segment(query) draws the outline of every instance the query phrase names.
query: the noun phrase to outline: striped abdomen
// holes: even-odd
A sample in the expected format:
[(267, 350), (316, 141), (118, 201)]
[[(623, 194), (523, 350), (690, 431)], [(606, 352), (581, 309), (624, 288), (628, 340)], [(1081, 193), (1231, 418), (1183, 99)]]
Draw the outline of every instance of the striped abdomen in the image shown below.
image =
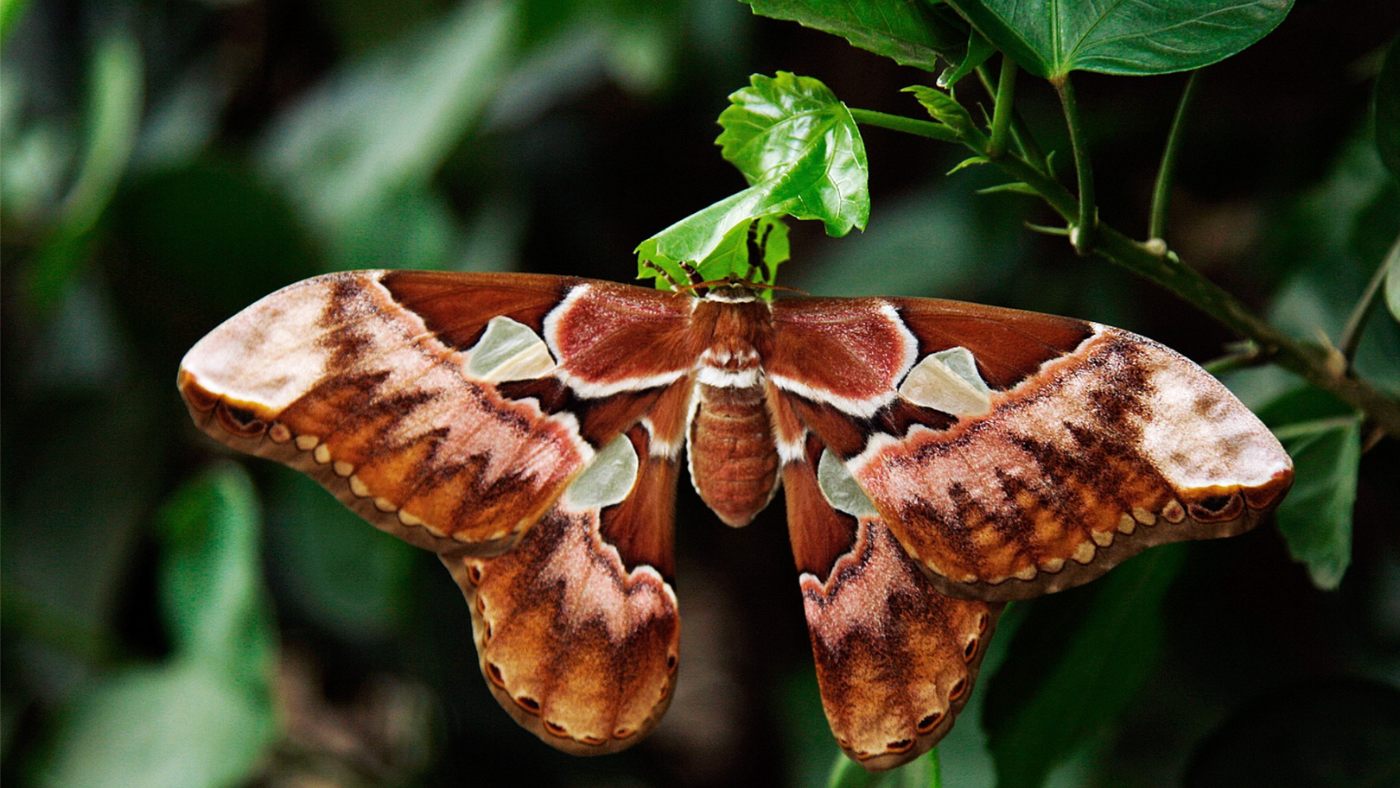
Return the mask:
[(692, 482), (704, 501), (726, 524), (738, 527), (746, 524), (769, 503), (777, 489), (779, 461), (755, 355), (753, 366), (745, 371), (702, 366), (696, 393), (698, 400), (689, 436), (688, 451)]

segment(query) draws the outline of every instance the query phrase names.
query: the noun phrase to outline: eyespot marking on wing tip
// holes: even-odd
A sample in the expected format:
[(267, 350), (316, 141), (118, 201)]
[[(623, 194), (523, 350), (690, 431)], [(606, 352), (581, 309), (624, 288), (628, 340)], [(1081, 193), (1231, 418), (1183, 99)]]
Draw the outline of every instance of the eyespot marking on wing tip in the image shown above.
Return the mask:
[(968, 687), (967, 677), (959, 677), (950, 690), (949, 695), (950, 700), (958, 700), (964, 695)]
[(928, 714), (916, 723), (916, 730), (922, 735), (926, 735), (936, 729), (942, 720), (944, 713), (940, 710)]

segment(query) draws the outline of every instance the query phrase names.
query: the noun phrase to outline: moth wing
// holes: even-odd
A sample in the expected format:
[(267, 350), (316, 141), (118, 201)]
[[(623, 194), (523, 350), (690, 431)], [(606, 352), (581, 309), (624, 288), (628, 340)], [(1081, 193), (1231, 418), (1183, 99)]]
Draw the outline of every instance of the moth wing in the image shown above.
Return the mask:
[[(210, 435), (242, 451), (282, 461), (311, 475), (373, 524), (427, 550), (492, 555), (508, 549), (547, 511), (600, 449), (644, 416), (689, 369), (689, 302), (640, 288), (548, 276), (374, 271), (330, 274), (296, 283), (246, 308), (198, 342), (181, 363), (178, 385), (196, 422)], [(645, 367), (623, 350), (648, 350)]]
[(894, 538), (873, 506), (856, 504), (850, 513), (834, 509), (816, 472), (824, 448), (815, 436), (806, 436), (801, 454), (790, 456), (782, 468), (788, 520), (825, 714), (839, 745), (852, 758), (873, 772), (896, 767), (931, 749), (948, 733), (971, 692), (1002, 604), (944, 596)]
[(922, 299), (820, 299), (776, 303), (774, 345), (764, 365), (799, 421), (840, 457), (899, 542), (946, 593), (992, 600), (1025, 598), (1085, 583), (1154, 544), (1237, 534), (1253, 527), (1281, 498), (1293, 480), (1291, 460), (1268, 429), (1219, 382), (1186, 358), (1150, 340), (1121, 330), (1071, 319), (978, 305)]
[(514, 550), (493, 559), (461, 555), (441, 557), (469, 601), (481, 669), (490, 688), (508, 714), (547, 743), (575, 755), (614, 753), (639, 741), (654, 727), (669, 704), (675, 684), (679, 639), (676, 599), (670, 582), (675, 488), (678, 470), (674, 460), (650, 451), (647, 431), (638, 425), (602, 451), (608, 465), (640, 464), (629, 490), (607, 493), (608, 481), (593, 486), (587, 477), (600, 473), (594, 466), (550, 509)]

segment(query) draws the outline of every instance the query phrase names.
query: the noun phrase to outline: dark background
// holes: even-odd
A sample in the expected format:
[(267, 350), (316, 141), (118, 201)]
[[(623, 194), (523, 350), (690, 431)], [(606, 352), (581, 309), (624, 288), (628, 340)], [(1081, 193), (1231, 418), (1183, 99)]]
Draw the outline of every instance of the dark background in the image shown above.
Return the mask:
[[(170, 637), (155, 611), (160, 550), (150, 523), (162, 500), (223, 452), (191, 426), (172, 384), (181, 354), (208, 329), (263, 294), (317, 272), (354, 266), (519, 270), (630, 280), (638, 242), (745, 185), (712, 144), (728, 93), (779, 69), (822, 79), (847, 105), (919, 117), (919, 107), (898, 89), (933, 77), (853, 48), (837, 37), (751, 15), (747, 6), (722, 0), (660, 3), (525, 2), (494, 7), (514, 19), (494, 61), (457, 80), (481, 91), (439, 123), (413, 124), (403, 107), (442, 88), (450, 68), (483, 46), (444, 33), (467, 12), (448, 3), (317, 0), (110, 3), (55, 0), (25, 4), (3, 39), (3, 566), (3, 779), (45, 784), (46, 767), (73, 745), (59, 722), (90, 685), (117, 668), (165, 659)], [(837, 753), (820, 711), (780, 501), (745, 530), (728, 530), (681, 484), (678, 587), (684, 617), (681, 683), (666, 721), (648, 741), (623, 755), (583, 761), (555, 752), (512, 724), (483, 686), (460, 593), (434, 559), (363, 526), (311, 483), (261, 461), (241, 460), (259, 483), (266, 520), (263, 555), (283, 653), (276, 689), (284, 731), (249, 781), (262, 785), (821, 785)], [(1364, 457), (1356, 507), (1354, 564), (1337, 592), (1315, 590), (1270, 523), (1241, 538), (1191, 546), (1161, 614), (1161, 652), (1126, 712), (1055, 775), (1055, 785), (1171, 785), (1221, 774), (1213, 762), (1256, 753), (1301, 760), (1278, 784), (1346, 785), (1346, 764), (1329, 766), (1327, 743), (1386, 730), (1395, 718), (1365, 716), (1400, 679), (1399, 450), (1388, 440)], [(1169, 239), (1185, 261), (1303, 337), (1336, 330), (1400, 225), (1400, 198), (1371, 151), (1367, 126), (1371, 80), (1400, 21), (1394, 2), (1302, 2), (1270, 37), (1205, 73), (1184, 145)], [(963, 156), (949, 145), (866, 128), (873, 206), (868, 231), (841, 240), (799, 225), (779, 283), (824, 295), (907, 294), (971, 300), (1100, 320), (1148, 335), (1204, 363), (1234, 337), (1180, 299), (1021, 225), (1052, 220), (1030, 197), (975, 194), (998, 179), (981, 168), (943, 177)], [(1075, 75), (1092, 140), (1103, 221), (1141, 238), (1158, 157), (1185, 76), (1115, 78)], [(141, 47), (141, 121), (134, 148), (99, 199), (94, 222), (66, 252), (52, 244), (82, 162), (89, 63), (110, 30), (127, 31)], [(945, 785), (991, 785), (976, 719), (965, 718), (944, 747)], [(1049, 87), (1023, 75), (1017, 100), (1047, 148), (1068, 151)], [(1379, 311), (1359, 361), (1381, 386), (1400, 387), (1395, 326)], [(1292, 384), (1281, 372), (1257, 371), (1226, 381), (1256, 407)], [(1069, 617), (1088, 589), (1025, 604), (1027, 619)], [(30, 285), (44, 265), (64, 273), (50, 292)], [(981, 98), (971, 82), (958, 88), (965, 104)], [(316, 154), (288, 153), (310, 138)], [(446, 59), (422, 64), (435, 45)]]

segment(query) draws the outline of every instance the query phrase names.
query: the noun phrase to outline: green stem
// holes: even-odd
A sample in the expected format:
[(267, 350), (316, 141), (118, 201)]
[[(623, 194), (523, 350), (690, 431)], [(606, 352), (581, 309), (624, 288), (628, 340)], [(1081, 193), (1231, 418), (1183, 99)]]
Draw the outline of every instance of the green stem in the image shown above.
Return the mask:
[(1354, 359), (1368, 318), (1380, 294), (1388, 272), (1391, 267), (1400, 265), (1400, 237), (1397, 237), (1386, 256), (1381, 262), (1351, 314), (1339, 342), (1340, 350), (1348, 365)]
[(842, 753), (837, 753), (836, 758), (827, 777), (827, 788), (848, 788), (853, 785), (868, 784), (869, 780), (869, 774), (859, 767), (848, 757)]
[(1068, 129), (1077, 172), (1078, 208), (1073, 224), (1071, 239), (1077, 253), (1083, 256), (1093, 251), (1095, 243), (1095, 232), (1097, 223), (1095, 193), (1091, 162), (1079, 109), (1070, 77), (1066, 76), (1051, 80), (1061, 101)]
[(959, 142), (957, 133), (947, 126), (939, 123), (914, 119), (870, 110), (850, 108), (851, 115), (859, 124), (889, 129), (946, 142)]
[(934, 747), (929, 752), (927, 757), (930, 765), (929, 788), (941, 788), (942, 784), (941, 764), (941, 760), (938, 748)]
[(1002, 157), (1006, 152), (1013, 111), (1015, 81), (1019, 69), (1014, 61), (1003, 53), (1001, 57), (1001, 69), (996, 91), (990, 141), (987, 153), (988, 158), (995, 160)]
[(1154, 189), (1150, 213), (1148, 239), (1164, 239), (1170, 203), (1170, 193), (1172, 188), (1184, 122), (1188, 109), (1194, 98), (1200, 72), (1196, 70), (1191, 73), (1184, 88), (1175, 113), (1163, 153)]
[(1208, 373), (1218, 377), (1228, 372), (1250, 367), (1261, 363), (1261, 355), (1258, 347), (1252, 341), (1245, 341), (1243, 347), (1201, 365)]
[[(1046, 172), (1050, 171), (1047, 159), (1019, 110), (1013, 106), (1011, 113), (1011, 134), (1023, 157), (1034, 166)], [(985, 67), (979, 65), (977, 72), (979, 80), (989, 95), (995, 96), (997, 92)]]

